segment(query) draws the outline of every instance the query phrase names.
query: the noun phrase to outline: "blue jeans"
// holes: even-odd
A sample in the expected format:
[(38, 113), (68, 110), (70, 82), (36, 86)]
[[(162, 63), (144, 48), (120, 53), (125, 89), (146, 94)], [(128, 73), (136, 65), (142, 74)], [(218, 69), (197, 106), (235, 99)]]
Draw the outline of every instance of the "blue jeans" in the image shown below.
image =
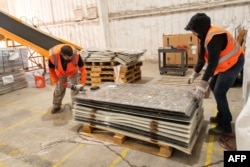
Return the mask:
[(242, 55), (238, 58), (238, 62), (231, 68), (224, 72), (218, 74), (212, 77), (209, 84), (210, 88), (214, 95), (217, 104), (217, 108), (218, 112), (216, 118), (217, 116), (218, 122), (217, 127), (225, 132), (232, 132), (231, 122), (232, 120), (232, 116), (229, 107), (227, 97), (227, 93), (229, 89), (234, 83), (236, 80), (238, 75), (241, 71), (243, 68), (244, 62), (245, 60), (243, 55)]

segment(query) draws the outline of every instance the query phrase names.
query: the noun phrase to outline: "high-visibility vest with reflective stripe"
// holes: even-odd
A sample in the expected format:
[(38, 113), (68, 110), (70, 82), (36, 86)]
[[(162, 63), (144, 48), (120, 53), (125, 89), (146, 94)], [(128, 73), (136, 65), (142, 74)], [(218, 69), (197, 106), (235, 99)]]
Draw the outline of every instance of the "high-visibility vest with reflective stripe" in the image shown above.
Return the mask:
[(213, 26), (211, 26), (206, 36), (205, 41), (204, 48), (205, 46), (205, 57), (206, 63), (208, 60), (208, 52), (207, 47), (214, 35), (223, 34), (223, 33), (227, 34), (227, 44), (226, 48), (222, 51), (220, 52), (218, 65), (217, 66), (214, 72), (214, 75), (219, 74), (217, 73), (223, 72), (229, 69), (234, 65), (235, 65), (238, 60), (238, 58), (243, 52), (244, 54), (243, 49), (239, 44), (229, 32), (219, 27)]
[(58, 77), (67, 76), (71, 77), (72, 76), (78, 71), (78, 67), (77, 65), (79, 58), (79, 53), (76, 48), (75, 49), (72, 45), (73, 53), (72, 61), (68, 63), (67, 62), (67, 66), (66, 71), (64, 71), (62, 65), (61, 58), (60, 53), (61, 55), (61, 48), (66, 44), (60, 44), (55, 46), (49, 50), (50, 55), (49, 58), (52, 64), (53, 63), (55, 66), (55, 71)]

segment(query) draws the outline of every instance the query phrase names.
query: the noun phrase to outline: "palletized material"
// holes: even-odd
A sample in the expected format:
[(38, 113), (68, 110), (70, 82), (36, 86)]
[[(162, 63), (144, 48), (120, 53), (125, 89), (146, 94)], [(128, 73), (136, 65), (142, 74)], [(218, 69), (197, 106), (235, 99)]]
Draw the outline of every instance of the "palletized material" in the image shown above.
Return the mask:
[[(0, 72), (0, 95), (3, 94), (4, 94), (17, 90), (27, 87), (28, 87), (28, 81), (27, 83), (25, 72), (22, 70), (16, 70), (15, 72), (11, 72), (2, 74)], [(6, 77), (7, 76), (12, 76), (13, 78), (13, 82), (5, 83), (4, 82), (4, 77)]]
[(28, 68), (28, 50), (24, 48), (1, 48), (0, 51), (0, 95), (3, 94), (7, 93), (20, 89), (24, 88), (28, 86), (28, 84), (24, 70), (24, 68)]
[(75, 102), (73, 107), (74, 119), (77, 121), (90, 124), (92, 126), (117, 133), (120, 133), (135, 138), (170, 146), (186, 153), (191, 154), (193, 148), (202, 125), (203, 115), (202, 102), (194, 99), (192, 93), (184, 89), (169, 87), (170, 86), (155, 85), (123, 84), (118, 86), (110, 85), (106, 85), (95, 91), (88, 91), (83, 94), (75, 95)]
[(15, 49), (13, 48), (3, 48), (1, 49), (0, 50), (0, 73), (2, 73), (9, 72), (26, 68), (28, 68), (28, 50), (24, 48)]

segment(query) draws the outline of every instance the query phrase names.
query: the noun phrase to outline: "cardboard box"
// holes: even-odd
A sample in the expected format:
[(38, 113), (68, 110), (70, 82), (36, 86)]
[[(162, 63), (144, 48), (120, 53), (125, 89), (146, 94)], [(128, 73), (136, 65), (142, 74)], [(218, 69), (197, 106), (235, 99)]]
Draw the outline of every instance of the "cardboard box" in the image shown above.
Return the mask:
[(179, 43), (179, 37), (175, 35), (163, 35), (163, 47), (171, 46), (176, 47)]
[[(199, 43), (198, 39), (195, 35), (191, 34), (181, 34), (167, 35), (163, 34), (163, 47), (171, 46), (175, 47), (182, 46), (187, 46), (188, 61), (188, 65), (190, 66), (194, 66), (196, 64), (198, 57), (198, 47)], [(174, 62), (178, 64), (181, 64), (181, 59), (180, 61), (181, 56), (177, 55), (179, 56), (170, 56), (176, 61), (171, 61), (169, 62)], [(168, 63), (167, 61), (166, 63)]]
[[(166, 64), (169, 65), (181, 65), (181, 53), (166, 53)], [(184, 59), (184, 63), (186, 60), (187, 59)]]
[(175, 60), (177, 56), (176, 57), (176, 53), (166, 53), (166, 64), (172, 64), (170, 65), (175, 64), (176, 64), (176, 61)]

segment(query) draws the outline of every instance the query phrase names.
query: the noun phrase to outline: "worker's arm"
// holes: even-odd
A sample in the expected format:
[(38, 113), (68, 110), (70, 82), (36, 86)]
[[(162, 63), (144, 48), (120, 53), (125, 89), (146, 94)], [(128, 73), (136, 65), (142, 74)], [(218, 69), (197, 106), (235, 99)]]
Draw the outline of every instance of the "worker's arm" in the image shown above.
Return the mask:
[(199, 75), (199, 74), (203, 67), (205, 63), (204, 54), (205, 54), (204, 41), (205, 40), (201, 40), (200, 45), (199, 43), (199, 48), (198, 59), (193, 72), (192, 73), (189, 77), (188, 80), (188, 84), (192, 84), (194, 81)]
[(202, 69), (205, 63), (204, 54), (205, 54), (204, 41), (205, 40), (201, 40), (201, 44), (200, 42), (199, 47), (198, 59), (194, 70), (196, 73), (200, 73), (200, 72)]
[(212, 77), (217, 66), (219, 61), (220, 52), (225, 49), (225, 48), (227, 44), (227, 35), (225, 34), (220, 34), (215, 36), (214, 36), (209, 43), (207, 47), (208, 49), (208, 65), (206, 69), (202, 78), (202, 80), (207, 81)]
[(227, 44), (227, 38), (226, 34), (219, 34), (221, 35), (217, 35), (212, 38), (207, 47), (208, 49), (208, 65), (203, 76), (201, 81), (200, 82), (196, 87), (196, 91), (195, 95), (197, 99), (203, 98), (205, 94), (206, 90), (208, 86), (208, 80), (209, 80), (211, 76), (213, 76), (215, 70), (218, 64), (220, 53), (223, 49), (224, 50)]
[(49, 69), (50, 77), (52, 84), (57, 83), (58, 83), (58, 78), (55, 71), (55, 66), (50, 60), (50, 58), (48, 62)]
[(86, 83), (87, 73), (86, 69), (84, 65), (84, 63), (80, 55), (79, 57), (78, 64), (79, 70), (81, 74), (81, 78), (80, 83), (83, 85), (87, 84)]

